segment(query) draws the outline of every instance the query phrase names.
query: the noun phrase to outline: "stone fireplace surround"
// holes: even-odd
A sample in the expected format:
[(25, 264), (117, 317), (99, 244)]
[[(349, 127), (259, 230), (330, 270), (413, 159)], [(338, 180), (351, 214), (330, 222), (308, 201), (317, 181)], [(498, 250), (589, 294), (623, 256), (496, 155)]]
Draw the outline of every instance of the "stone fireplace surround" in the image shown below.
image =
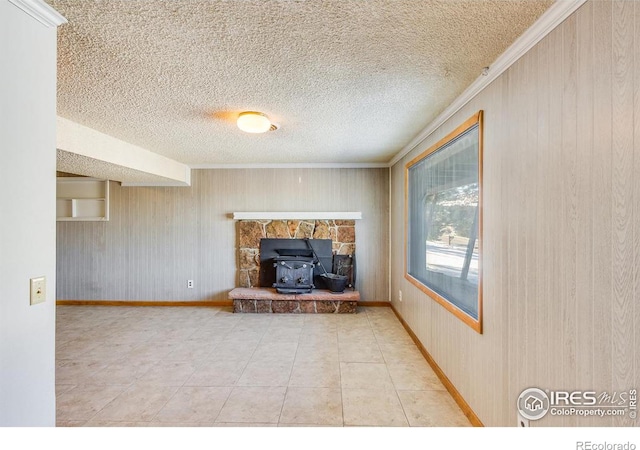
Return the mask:
[(341, 294), (333, 294), (328, 291), (320, 291), (309, 294), (297, 295), (285, 295), (276, 293), (274, 288), (259, 288), (260, 240), (264, 238), (295, 239), (331, 239), (334, 254), (349, 255), (355, 253), (356, 248), (355, 219), (308, 219), (243, 219), (237, 221), (238, 275), (238, 288), (231, 291), (230, 296), (234, 304), (234, 312), (271, 313), (355, 313), (359, 296), (358, 291), (346, 291)]
[(331, 239), (334, 253), (344, 255), (354, 254), (356, 249), (355, 238), (355, 220), (238, 220), (237, 225), (238, 247), (238, 287), (246, 288), (259, 286), (259, 257), (260, 239), (265, 238), (296, 239)]

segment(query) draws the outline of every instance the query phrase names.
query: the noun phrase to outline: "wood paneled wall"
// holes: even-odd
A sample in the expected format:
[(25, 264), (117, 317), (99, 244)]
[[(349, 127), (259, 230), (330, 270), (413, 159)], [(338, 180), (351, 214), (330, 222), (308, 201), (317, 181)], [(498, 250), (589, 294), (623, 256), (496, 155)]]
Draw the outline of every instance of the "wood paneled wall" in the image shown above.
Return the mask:
[[(417, 148), (391, 169), (391, 254), (392, 302), (485, 425), (508, 426), (516, 425), (516, 399), (523, 389), (534, 386), (552, 390), (589, 390), (613, 392), (640, 387), (640, 156), (640, 2), (626, 1), (589, 1)], [(484, 334), (479, 335), (403, 278), (404, 164), (480, 109), (484, 110), (485, 135), (484, 148)], [(640, 425), (628, 418), (600, 418), (552, 417), (548, 415), (531, 426), (610, 425)], [(398, 291), (403, 290), (403, 302), (398, 302)]]
[[(388, 301), (389, 169), (273, 169), (219, 170), (192, 170), (192, 186), (171, 188), (122, 187), (113, 181), (110, 187), (110, 222), (57, 222), (57, 298), (61, 300), (201, 301), (227, 300), (227, 292), (237, 286), (236, 222), (229, 215), (235, 211), (362, 211), (363, 219), (356, 221), (358, 277), (357, 285), (363, 300)], [(194, 280), (195, 288), (187, 289), (187, 279)]]

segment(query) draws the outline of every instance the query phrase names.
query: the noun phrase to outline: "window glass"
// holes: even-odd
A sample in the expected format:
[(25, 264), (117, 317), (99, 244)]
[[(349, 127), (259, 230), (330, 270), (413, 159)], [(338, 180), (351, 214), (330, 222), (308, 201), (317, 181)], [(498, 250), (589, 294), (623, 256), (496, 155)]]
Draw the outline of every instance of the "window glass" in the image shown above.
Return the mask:
[(437, 301), (448, 303), (476, 322), (480, 319), (479, 287), (480, 281), (480, 246), (479, 231), (480, 209), (480, 125), (477, 121), (459, 132), (441, 145), (425, 153), (407, 165), (407, 228), (407, 272), (410, 280), (427, 288), (426, 292), (435, 295)]

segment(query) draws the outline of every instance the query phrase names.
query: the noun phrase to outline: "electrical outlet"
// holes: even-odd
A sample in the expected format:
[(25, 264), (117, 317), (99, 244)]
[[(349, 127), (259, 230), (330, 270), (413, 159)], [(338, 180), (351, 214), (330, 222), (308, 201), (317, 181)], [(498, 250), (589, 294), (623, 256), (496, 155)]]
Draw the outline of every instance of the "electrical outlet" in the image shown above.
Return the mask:
[(402, 296), (402, 292), (403, 291), (399, 290), (399, 294), (398, 299), (399, 297), (399, 302), (402, 302), (403, 300)]
[(187, 280), (187, 288), (193, 288), (194, 286), (194, 280)]
[(530, 427), (530, 423), (528, 419), (524, 418), (520, 413), (517, 413), (518, 428), (519, 427)]

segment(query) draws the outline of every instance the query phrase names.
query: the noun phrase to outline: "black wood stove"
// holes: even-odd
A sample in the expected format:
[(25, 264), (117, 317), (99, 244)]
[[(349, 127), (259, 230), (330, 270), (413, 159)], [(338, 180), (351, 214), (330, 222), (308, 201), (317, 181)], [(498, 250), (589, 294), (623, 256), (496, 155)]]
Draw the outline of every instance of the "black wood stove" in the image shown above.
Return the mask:
[(276, 288), (277, 292), (286, 294), (309, 293), (316, 287), (313, 282), (314, 270), (314, 258), (312, 254), (297, 254), (299, 253), (308, 253), (304, 251), (289, 250), (278, 250), (279, 256), (272, 259), (275, 270), (275, 282), (272, 287)]
[(314, 288), (325, 289), (326, 285), (321, 276), (323, 273), (320, 262), (326, 267), (332, 267), (333, 254), (331, 239), (271, 239), (267, 238), (260, 241), (260, 287), (274, 287), (280, 293), (291, 294), (310, 293)]

